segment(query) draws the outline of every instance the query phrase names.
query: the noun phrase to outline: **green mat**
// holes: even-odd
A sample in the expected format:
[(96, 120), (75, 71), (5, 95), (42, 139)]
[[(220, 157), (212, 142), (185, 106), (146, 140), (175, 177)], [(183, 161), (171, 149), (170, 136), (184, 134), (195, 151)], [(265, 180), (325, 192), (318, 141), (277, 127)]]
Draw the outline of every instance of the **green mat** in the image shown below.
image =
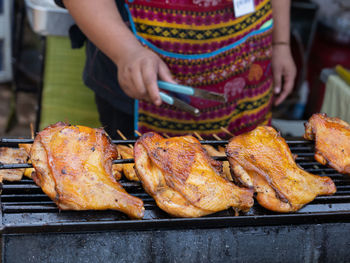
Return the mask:
[(51, 36), (47, 37), (44, 79), (44, 84), (42, 98), (42, 108), (40, 126), (40, 131), (49, 125), (60, 121), (92, 127), (101, 127), (99, 120), (98, 113), (94, 99), (94, 95), (92, 91), (83, 84), (82, 75), (85, 59), (85, 49), (71, 49), (69, 39), (65, 37), (55, 37)]

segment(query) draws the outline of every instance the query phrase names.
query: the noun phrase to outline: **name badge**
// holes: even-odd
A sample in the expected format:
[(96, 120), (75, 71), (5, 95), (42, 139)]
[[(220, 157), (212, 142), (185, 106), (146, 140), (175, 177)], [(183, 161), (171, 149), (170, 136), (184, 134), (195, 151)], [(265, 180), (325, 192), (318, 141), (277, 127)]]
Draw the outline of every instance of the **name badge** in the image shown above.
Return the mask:
[(238, 17), (246, 15), (255, 11), (255, 7), (254, 0), (233, 0), (233, 4), (234, 8), (235, 16)]

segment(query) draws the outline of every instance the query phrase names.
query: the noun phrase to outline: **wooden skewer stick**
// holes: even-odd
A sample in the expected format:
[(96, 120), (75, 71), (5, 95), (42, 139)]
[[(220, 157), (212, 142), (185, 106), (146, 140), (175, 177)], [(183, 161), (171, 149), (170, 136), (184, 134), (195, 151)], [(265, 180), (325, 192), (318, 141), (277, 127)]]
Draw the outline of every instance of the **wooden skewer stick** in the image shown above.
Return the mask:
[(216, 134), (211, 135), (217, 140), (223, 140)]
[(117, 132), (120, 137), (124, 140), (128, 140), (127, 139), (119, 129), (117, 129)]
[(170, 136), (168, 134), (164, 133), (163, 132), (163, 136), (166, 138), (170, 138)]
[(142, 136), (142, 135), (139, 131), (135, 130), (135, 132), (138, 136)]
[(230, 131), (223, 127), (220, 127), (220, 129), (231, 136), (234, 136)]
[[(128, 140), (127, 139), (122, 132), (118, 129), (117, 128), (117, 132), (120, 137), (124, 140)], [(131, 148), (133, 148), (133, 145), (129, 144), (128, 146)]]
[(204, 140), (203, 139), (197, 132), (193, 132), (196, 137), (200, 140)]
[(33, 123), (30, 123), (30, 124), (31, 138), (34, 139), (35, 135), (34, 137), (34, 132)]

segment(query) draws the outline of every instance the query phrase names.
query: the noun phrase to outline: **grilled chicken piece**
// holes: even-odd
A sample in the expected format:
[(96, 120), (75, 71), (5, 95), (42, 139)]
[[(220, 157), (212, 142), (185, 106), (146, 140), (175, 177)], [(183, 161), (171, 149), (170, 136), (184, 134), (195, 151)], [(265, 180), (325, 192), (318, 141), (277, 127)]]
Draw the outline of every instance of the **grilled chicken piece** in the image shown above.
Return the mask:
[(31, 150), (32, 144), (19, 144), (19, 146), (18, 144), (19, 148), (24, 150), (27, 154), (29, 156)]
[(113, 164), (112, 167), (112, 173), (114, 178), (118, 181), (121, 179), (122, 175), (123, 168), (122, 164)]
[[(0, 147), (0, 162), (6, 164), (17, 164), (26, 163), (28, 156), (24, 150), (20, 148), (19, 148)], [(5, 170), (0, 170), (0, 174), (1, 182), (3, 181), (1, 180), (14, 181), (19, 181), (23, 178), (24, 169), (3, 169)]]
[(120, 211), (132, 218), (142, 218), (144, 213), (143, 201), (138, 198), (129, 195), (115, 179), (112, 174), (112, 160), (117, 157), (117, 151), (115, 147), (102, 129), (94, 129), (82, 126), (72, 126), (62, 123), (57, 123), (46, 128), (37, 135), (31, 150), (31, 159), (36, 172), (32, 177), (35, 182), (58, 206), (61, 210), (97, 210), (112, 209)]
[[(122, 164), (122, 170), (124, 175), (128, 180), (135, 181), (139, 181), (139, 178), (138, 178), (134, 169), (134, 164)], [(118, 152), (124, 160), (125, 159), (130, 159), (134, 158), (133, 153), (133, 149), (127, 146), (123, 145), (118, 145), (117, 148)]]
[(320, 163), (324, 165), (327, 164), (339, 172), (345, 174), (350, 174), (350, 125), (344, 121), (338, 118), (333, 118), (329, 117), (325, 114), (314, 114), (305, 125), (305, 131), (304, 138), (310, 140), (315, 140), (315, 159)]
[[(32, 144), (20, 144), (18, 145), (20, 149), (22, 149), (26, 152), (27, 156), (27, 157), (29, 157), (31, 148), (32, 146)], [(25, 168), (23, 175), (31, 179), (32, 179), (32, 174), (36, 172), (35, 171), (34, 168)], [(28, 158), (27, 162), (27, 163), (31, 164), (31, 160)]]
[[(207, 151), (210, 156), (226, 156), (225, 149), (226, 148), (219, 147), (219, 150), (216, 150), (213, 146), (209, 145), (203, 145), (202, 147)], [(229, 162), (227, 161), (223, 161), (222, 164), (223, 168), (223, 172), (222, 174), (224, 177), (225, 178), (231, 181), (233, 181), (230, 169)]]
[(288, 146), (285, 141), (272, 127), (261, 126), (252, 131), (232, 138), (227, 146), (226, 151), (232, 170), (239, 181), (245, 186), (254, 188), (257, 194), (256, 198), (260, 205), (270, 210), (280, 212), (289, 212), (296, 211), (319, 195), (330, 195), (336, 193), (336, 188), (332, 180), (328, 177), (322, 177), (308, 173), (300, 168), (295, 162)]
[(135, 165), (136, 170), (144, 188), (156, 201), (158, 206), (163, 210), (174, 216), (183, 217), (199, 217), (227, 209), (230, 207), (240, 210), (247, 211), (253, 204), (252, 191), (238, 187), (221, 176), (218, 168), (221, 164), (211, 159), (208, 154), (204, 151), (198, 140), (191, 136), (175, 137), (166, 139), (155, 133), (146, 133), (138, 139), (134, 147)]

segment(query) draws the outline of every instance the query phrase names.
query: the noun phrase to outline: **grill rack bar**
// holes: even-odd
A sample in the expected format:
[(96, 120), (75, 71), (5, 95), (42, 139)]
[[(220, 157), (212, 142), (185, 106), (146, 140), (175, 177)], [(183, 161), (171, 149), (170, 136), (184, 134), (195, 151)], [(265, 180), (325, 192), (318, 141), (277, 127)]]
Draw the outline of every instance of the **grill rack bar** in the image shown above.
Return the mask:
[[(29, 144), (33, 143), (34, 139), (26, 138), (22, 139), (14, 138), (0, 138), (0, 147), (4, 146), (8, 146), (16, 144)], [(9, 164), (5, 164), (0, 162), (0, 169), (14, 169), (33, 168), (32, 164), (24, 163)], [(287, 145), (300, 144), (307, 145), (305, 148), (305, 146), (296, 148), (295, 150), (303, 151), (307, 150), (309, 145), (313, 145), (311, 141), (301, 140), (286, 140)], [(213, 145), (213, 146), (222, 145), (228, 144), (229, 140), (200, 140), (199, 142), (202, 144)], [(112, 140), (112, 143), (122, 145), (135, 144), (136, 139), (132, 139), (128, 140)], [(113, 164), (121, 164), (134, 163), (134, 158), (128, 159), (121, 159), (113, 160)], [(314, 155), (311, 153), (298, 153), (299, 160), (305, 157), (310, 157)], [(219, 161), (227, 161), (227, 156), (212, 156), (213, 159)], [(289, 148), (293, 151), (293, 146)]]
[[(27, 163), (9, 164), (4, 164), (0, 162), (0, 170), (3, 169), (16, 169), (29, 168), (33, 168), (32, 164)], [(132, 158), (128, 159), (119, 159), (113, 160), (113, 164), (125, 164), (134, 163), (134, 159)], [(227, 161), (227, 157), (225, 156), (212, 156), (213, 159), (220, 161)]]
[[(10, 144), (29, 144), (33, 143), (34, 139), (24, 138), (26, 139), (10, 138), (0, 138), (0, 146)], [(200, 140), (200, 143), (203, 144), (220, 145), (229, 143), (228, 142), (228, 140)], [(138, 140), (136, 139), (131, 139), (127, 140), (112, 140), (112, 143), (116, 144), (120, 144), (124, 145), (129, 144), (133, 144)], [(286, 140), (287, 145), (288, 144), (312, 144), (312, 141), (309, 141), (301, 139), (299, 140)]]
[[(18, 169), (29, 168), (33, 168), (32, 164), (26, 163), (9, 164), (5, 164), (0, 162), (0, 170), (3, 169)], [(113, 160), (113, 164), (125, 164), (134, 163), (134, 159), (132, 158), (128, 158), (130, 159), (119, 159)], [(331, 168), (315, 168), (311, 171), (316, 172), (320, 171), (325, 172), (329, 172), (334, 170)], [(228, 161), (227, 156), (211, 156), (214, 160), (221, 161)], [(300, 157), (297, 157), (297, 160), (304, 160), (308, 158), (306, 157), (312, 157), (315, 155), (312, 153), (307, 153)], [(307, 163), (304, 165), (321, 165), (317, 163), (307, 164), (309, 163)]]

